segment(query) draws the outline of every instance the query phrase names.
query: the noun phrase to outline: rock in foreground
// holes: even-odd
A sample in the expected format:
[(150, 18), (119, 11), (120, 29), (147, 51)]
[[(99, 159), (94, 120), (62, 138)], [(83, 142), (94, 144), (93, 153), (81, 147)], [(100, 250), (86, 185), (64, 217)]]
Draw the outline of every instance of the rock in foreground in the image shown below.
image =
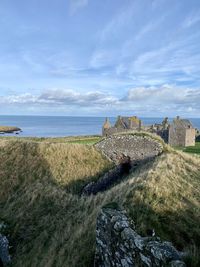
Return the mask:
[(97, 219), (96, 238), (96, 248), (95, 261), (94, 266), (97, 267), (157, 267), (185, 267), (186, 265), (181, 259), (179, 252), (175, 249), (171, 243), (167, 242), (161, 242), (159, 238), (153, 237), (142, 237), (131, 227), (127, 217), (126, 217), (125, 213), (119, 210), (111, 208), (103, 208), (100, 213)]

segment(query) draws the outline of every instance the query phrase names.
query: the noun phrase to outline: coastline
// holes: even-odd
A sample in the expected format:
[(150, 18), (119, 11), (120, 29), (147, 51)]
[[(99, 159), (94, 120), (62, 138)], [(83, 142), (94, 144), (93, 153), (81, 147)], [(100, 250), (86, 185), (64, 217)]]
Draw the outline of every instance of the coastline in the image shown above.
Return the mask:
[[(18, 134), (11, 132), (3, 132), (0, 136), (14, 136), (18, 135), (21, 137), (56, 138), (73, 136), (100, 135), (102, 134), (102, 126), (105, 120), (105, 117), (75, 117), (59, 116), (55, 117), (51, 116), (6, 116), (0, 115), (0, 126), (17, 126), (17, 128), (21, 128), (24, 132), (17, 132)], [(159, 124), (162, 123), (162, 118), (145, 118), (141, 117), (144, 125), (150, 125), (155, 123)], [(194, 127), (200, 129), (200, 119), (191, 119), (192, 124), (193, 123)], [(109, 117), (110, 123), (114, 125), (117, 117)]]

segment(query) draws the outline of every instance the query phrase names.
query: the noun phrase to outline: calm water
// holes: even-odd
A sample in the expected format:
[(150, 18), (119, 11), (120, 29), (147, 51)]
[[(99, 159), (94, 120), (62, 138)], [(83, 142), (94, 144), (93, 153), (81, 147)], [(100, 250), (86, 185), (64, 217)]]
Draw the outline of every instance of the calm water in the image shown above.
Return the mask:
[[(105, 119), (104, 117), (61, 117), (45, 116), (0, 116), (0, 125), (11, 126), (16, 126), (22, 129), (24, 131), (18, 136), (53, 137), (67, 136), (78, 135), (84, 135), (101, 134), (102, 125)], [(162, 122), (162, 118), (142, 118), (143, 124), (149, 124), (158, 123)], [(195, 127), (200, 128), (200, 119), (190, 119)], [(112, 124), (115, 122), (116, 118), (113, 117), (109, 119)], [(13, 133), (8, 135), (14, 135)]]

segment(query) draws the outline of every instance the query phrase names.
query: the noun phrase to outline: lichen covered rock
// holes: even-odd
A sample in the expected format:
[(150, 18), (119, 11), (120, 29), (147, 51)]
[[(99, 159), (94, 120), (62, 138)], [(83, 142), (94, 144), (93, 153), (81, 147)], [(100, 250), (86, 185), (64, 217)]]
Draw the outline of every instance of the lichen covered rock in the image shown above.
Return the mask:
[(138, 234), (133, 228), (130, 224), (125, 212), (115, 209), (106, 207), (102, 209), (97, 219), (96, 236), (96, 244), (95, 263), (95, 267), (143, 267), (185, 267), (186, 265), (181, 259), (180, 253), (175, 249), (171, 243), (167, 242), (161, 242), (158, 237), (143, 237)]

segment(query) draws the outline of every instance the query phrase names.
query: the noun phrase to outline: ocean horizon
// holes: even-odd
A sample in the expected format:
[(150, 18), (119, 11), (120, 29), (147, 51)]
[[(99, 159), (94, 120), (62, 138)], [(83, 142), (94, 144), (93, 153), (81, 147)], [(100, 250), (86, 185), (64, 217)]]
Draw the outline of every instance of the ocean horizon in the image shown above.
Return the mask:
[[(4, 115), (0, 115), (0, 126), (15, 126), (21, 128), (22, 132), (17, 135), (23, 137), (59, 137), (70, 136), (93, 135), (101, 135), (102, 130), (102, 126), (105, 120), (105, 117), (83, 117), (61, 116), (32, 116)], [(140, 117), (144, 125), (149, 125), (155, 123), (161, 123), (164, 118), (146, 117)], [(194, 127), (200, 129), (200, 118), (189, 118), (193, 124)], [(109, 117), (111, 124), (115, 124), (116, 117)], [(15, 136), (15, 132), (11, 134), (3, 134), (0, 136)]]

